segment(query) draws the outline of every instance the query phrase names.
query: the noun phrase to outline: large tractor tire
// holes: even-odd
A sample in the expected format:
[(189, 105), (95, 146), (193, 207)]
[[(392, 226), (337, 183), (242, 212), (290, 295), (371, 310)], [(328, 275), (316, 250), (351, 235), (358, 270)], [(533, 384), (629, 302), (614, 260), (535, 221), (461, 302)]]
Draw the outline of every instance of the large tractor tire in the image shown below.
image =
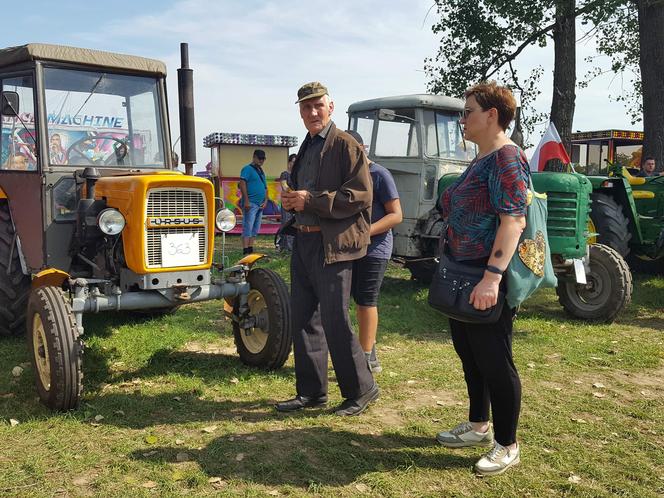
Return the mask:
[[(244, 329), (235, 321), (233, 327), (236, 347), (242, 362), (248, 365), (269, 369), (276, 369), (281, 367), (287, 359), (290, 353), (292, 342), (292, 336), (290, 324), (290, 304), (288, 288), (282, 278), (272, 270), (261, 268), (250, 270), (247, 280), (250, 285), (250, 290), (248, 296), (249, 316), (257, 318), (257, 326)], [(234, 300), (234, 313), (237, 317), (239, 310), (239, 297)]]
[(589, 245), (589, 262), (590, 270), (586, 277), (587, 285), (578, 284), (573, 280), (567, 280), (559, 279), (559, 284), (556, 290), (559, 298), (559, 302), (568, 313), (574, 317), (590, 321), (603, 322), (613, 322), (619, 313), (630, 304), (633, 287), (631, 272), (625, 260), (612, 248), (599, 244)]
[(29, 350), (35, 370), (35, 381), (41, 402), (52, 410), (64, 411), (78, 407), (82, 389), (82, 360), (83, 344), (80, 338), (72, 310), (63, 290), (57, 287), (47, 286), (32, 290), (28, 304), (27, 337)]
[(592, 203), (590, 217), (596, 231), (598, 234), (596, 242), (610, 247), (616, 251), (625, 259), (630, 252), (629, 243), (632, 236), (629, 230), (629, 222), (622, 209), (611, 196), (603, 193), (596, 192), (591, 194)]
[(6, 201), (0, 201), (0, 336), (21, 335), (25, 330), (25, 318), (27, 302), (30, 289), (30, 277), (22, 272), (13, 226), (10, 216), (9, 207)]

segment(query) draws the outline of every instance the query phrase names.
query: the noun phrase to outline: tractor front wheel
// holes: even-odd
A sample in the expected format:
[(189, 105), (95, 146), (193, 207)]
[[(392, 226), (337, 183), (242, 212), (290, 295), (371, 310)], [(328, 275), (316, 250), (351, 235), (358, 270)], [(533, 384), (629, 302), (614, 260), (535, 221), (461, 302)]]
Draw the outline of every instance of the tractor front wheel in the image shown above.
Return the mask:
[(586, 276), (587, 284), (578, 284), (573, 280), (559, 280), (559, 284), (556, 290), (559, 298), (559, 302), (568, 313), (574, 317), (586, 320), (600, 322), (613, 322), (619, 313), (630, 303), (633, 286), (631, 272), (625, 260), (612, 248), (599, 244), (589, 245), (589, 264), (590, 270)]
[(57, 287), (47, 286), (32, 290), (29, 301), (27, 315), (27, 336), (29, 351), (35, 370), (36, 385), (41, 402), (52, 410), (63, 411), (77, 408), (82, 390), (82, 372), (81, 359), (83, 346), (69, 301), (66, 297), (64, 291)]
[[(238, 353), (242, 362), (248, 365), (271, 369), (276, 369), (281, 367), (287, 359), (291, 349), (292, 339), (290, 324), (290, 304), (288, 288), (282, 278), (272, 270), (261, 268), (250, 270), (247, 280), (251, 288), (247, 297), (248, 311), (244, 316), (239, 315), (239, 298), (234, 299), (233, 314), (240, 319), (240, 323), (234, 321), (233, 326), (235, 341)], [(241, 328), (242, 322), (248, 320), (253, 322), (252, 326)]]

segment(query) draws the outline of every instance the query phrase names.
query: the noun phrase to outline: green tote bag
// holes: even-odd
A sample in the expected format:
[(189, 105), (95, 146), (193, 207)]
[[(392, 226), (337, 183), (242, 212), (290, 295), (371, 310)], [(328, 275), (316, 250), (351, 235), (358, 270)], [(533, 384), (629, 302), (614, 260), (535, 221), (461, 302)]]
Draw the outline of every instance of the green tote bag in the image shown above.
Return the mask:
[(533, 187), (532, 179), (529, 179), (528, 203), (526, 214), (526, 227), (522, 233), (516, 250), (504, 274), (507, 289), (506, 300), (510, 307), (516, 308), (540, 287), (557, 287), (557, 281), (552, 265), (546, 225), (547, 215), (547, 198), (546, 194), (537, 193)]

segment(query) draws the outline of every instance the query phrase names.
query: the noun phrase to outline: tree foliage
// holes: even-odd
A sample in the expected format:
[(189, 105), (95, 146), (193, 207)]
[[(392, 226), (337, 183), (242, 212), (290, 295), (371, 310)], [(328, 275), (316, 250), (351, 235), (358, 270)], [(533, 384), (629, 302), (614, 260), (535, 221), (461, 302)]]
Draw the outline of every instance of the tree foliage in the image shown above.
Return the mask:
[(542, 114), (535, 114), (532, 104), (539, 94), (539, 82), (544, 70), (540, 67), (533, 68), (525, 78), (521, 78), (512, 63), (524, 48), (533, 43), (545, 46), (547, 42), (546, 33), (554, 21), (553, 0), (546, 0), (541, 3), (525, 0), (484, 0), (476, 3), (465, 0), (436, 0), (439, 20), (431, 29), (442, 38), (436, 57), (425, 60), (425, 70), (429, 77), (429, 90), (436, 93), (460, 96), (471, 83), (494, 78), (521, 92), (522, 122), (527, 133), (532, 131), (535, 122), (543, 118)]
[(639, 65), (640, 49), (638, 13), (635, 2), (628, 0), (607, 0), (607, 7), (590, 12), (584, 21), (589, 27), (588, 36), (592, 36), (596, 39), (597, 55), (586, 58), (586, 62), (594, 65), (579, 83), (579, 87), (585, 87), (595, 78), (609, 72), (615, 73), (615, 77), (620, 80), (620, 92), (609, 97), (625, 106), (633, 125), (643, 120), (643, 108), (641, 74)]
[[(562, 4), (554, 0), (535, 2), (531, 0), (480, 0), (474, 3), (463, 0), (436, 0), (437, 12), (440, 19), (432, 28), (435, 33), (441, 36), (440, 46), (436, 56), (425, 60), (425, 70), (429, 78), (429, 91), (459, 96), (471, 83), (493, 78), (519, 91), (521, 98), (523, 126), (527, 133), (532, 133), (535, 123), (544, 120), (548, 114), (534, 112), (533, 103), (540, 93), (540, 82), (543, 71), (542, 66), (536, 66), (525, 77), (517, 72), (512, 62), (530, 45), (546, 46), (552, 42), (552, 33), (556, 25), (557, 8)], [(574, 18), (580, 17), (587, 22), (592, 22), (596, 19), (609, 20), (608, 10), (617, 4), (619, 0), (586, 0), (575, 3), (575, 10), (566, 14)]]

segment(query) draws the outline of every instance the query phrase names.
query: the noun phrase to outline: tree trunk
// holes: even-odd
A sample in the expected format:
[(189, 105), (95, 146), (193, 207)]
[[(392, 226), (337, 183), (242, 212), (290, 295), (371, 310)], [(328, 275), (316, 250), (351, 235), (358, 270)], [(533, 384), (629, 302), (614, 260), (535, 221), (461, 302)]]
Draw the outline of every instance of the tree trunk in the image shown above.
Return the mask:
[(655, 157), (657, 169), (661, 171), (664, 164), (664, 49), (664, 3), (658, 0), (635, 0), (638, 10), (640, 53), (640, 67), (642, 82), (644, 141), (642, 157)]
[(551, 120), (555, 125), (567, 151), (571, 156), (571, 136), (575, 105), (576, 67), (575, 56), (576, 35), (575, 24), (575, 0), (556, 0), (556, 23), (553, 30), (554, 48), (554, 62), (553, 91), (551, 111)]

